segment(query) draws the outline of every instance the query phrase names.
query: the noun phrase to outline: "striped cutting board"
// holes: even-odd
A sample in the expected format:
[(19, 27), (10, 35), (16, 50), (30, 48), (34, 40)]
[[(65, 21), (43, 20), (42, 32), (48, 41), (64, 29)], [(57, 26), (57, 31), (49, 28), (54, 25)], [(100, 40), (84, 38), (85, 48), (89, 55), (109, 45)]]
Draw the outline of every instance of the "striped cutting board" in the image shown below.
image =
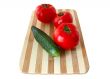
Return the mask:
[(30, 28), (31, 28), (32, 24), (33, 25), (39, 28), (52, 37), (52, 34), (54, 30), (54, 28), (52, 24), (46, 24), (42, 23), (38, 20), (35, 18), (34, 11), (33, 14), (31, 18), (31, 21), (29, 26), (28, 31), (26, 36), (24, 45), (21, 57), (20, 64), (20, 69), (21, 69), (23, 73), (27, 73), (44, 74), (77, 74), (86, 73), (88, 71), (89, 67), (89, 65), (87, 57), (85, 48), (82, 35), (78, 19), (77, 14), (75, 10), (65, 9), (60, 9), (56, 11), (59, 11), (57, 12), (64, 11), (68, 11), (72, 14), (73, 18), (73, 22), (77, 27), (80, 34), (80, 42), (78, 46), (77, 45), (76, 49), (70, 50), (65, 50), (67, 51), (61, 50), (61, 52), (62, 52), (60, 57), (53, 57), (49, 56), (47, 52), (38, 44), (34, 38)]

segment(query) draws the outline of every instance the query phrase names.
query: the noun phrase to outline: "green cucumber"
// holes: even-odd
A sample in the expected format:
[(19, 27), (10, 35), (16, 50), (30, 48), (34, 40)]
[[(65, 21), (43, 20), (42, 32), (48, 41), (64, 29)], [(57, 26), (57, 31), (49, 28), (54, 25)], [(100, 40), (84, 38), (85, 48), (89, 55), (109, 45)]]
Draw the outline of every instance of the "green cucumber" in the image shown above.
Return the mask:
[(59, 48), (49, 36), (38, 28), (34, 26), (32, 26), (31, 29), (33, 33), (34, 37), (39, 44), (52, 56), (55, 57), (60, 55), (60, 49)]

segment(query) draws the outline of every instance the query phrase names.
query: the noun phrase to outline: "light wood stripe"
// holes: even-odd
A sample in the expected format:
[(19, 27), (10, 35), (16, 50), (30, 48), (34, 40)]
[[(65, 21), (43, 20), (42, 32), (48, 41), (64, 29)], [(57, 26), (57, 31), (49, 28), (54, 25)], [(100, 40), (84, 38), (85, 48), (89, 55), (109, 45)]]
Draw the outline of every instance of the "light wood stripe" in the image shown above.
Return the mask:
[[(34, 38), (33, 47), (32, 47), (32, 53), (31, 52), (30, 65), (29, 65), (29, 71), (28, 71), (29, 73), (35, 73), (35, 67), (36, 67), (36, 59), (37, 59), (37, 48), (38, 48), (38, 42)], [(42, 23), (39, 22), (39, 20), (36, 20), (38, 22), (36, 23), (36, 27), (40, 29), (42, 27), (38, 25)], [(37, 26), (38, 26), (38, 27)]]
[(58, 57), (54, 57), (54, 73), (56, 74), (60, 74), (61, 73), (60, 70), (60, 56)]
[(76, 49), (72, 49), (74, 50), (71, 50), (71, 54), (72, 58), (73, 69), (74, 73), (79, 73), (79, 67), (77, 57)]
[(37, 73), (41, 73), (41, 69), (42, 61), (42, 48), (40, 44), (38, 44), (37, 53), (36, 65), (35, 72)]
[[(43, 49), (40, 44), (38, 44), (37, 53), (36, 66), (35, 72), (37, 73), (41, 73), (42, 61), (42, 57)], [(44, 31), (44, 28), (45, 26), (42, 22), (40, 26), (42, 28), (40, 29)], [(37, 25), (37, 27), (38, 27), (38, 26)]]
[[(48, 62), (48, 73), (50, 74), (54, 73), (54, 58), (53, 57), (49, 55)], [(52, 39), (52, 35), (54, 31), (54, 29), (53, 24), (50, 24), (50, 35)]]
[[(47, 74), (48, 72), (48, 55), (47, 50), (46, 52), (43, 48), (43, 52), (42, 63), (42, 74)], [(50, 29), (50, 27), (47, 23), (45, 26), (45, 32), (48, 36), (49, 35)]]
[(48, 53), (44, 50), (43, 49), (43, 53), (42, 64), (42, 74), (47, 74), (48, 72)]
[(72, 61), (71, 50), (67, 50), (65, 51), (66, 57), (66, 61), (67, 73), (73, 73), (73, 68)]
[(80, 43), (76, 48), (77, 55), (78, 59), (79, 68), (80, 72), (81, 73), (85, 72), (85, 66), (83, 57), (82, 52), (80, 45)]
[(29, 71), (27, 72), (31, 73), (35, 73), (35, 69), (36, 65), (37, 54), (38, 42), (36, 42), (35, 38), (34, 40), (32, 50), (32, 52), (30, 60)]
[[(71, 50), (71, 52), (73, 65), (73, 69), (74, 73), (79, 73), (79, 68), (77, 56), (76, 49), (77, 48)], [(68, 10), (68, 12), (70, 12), (73, 18), (73, 24), (76, 25), (75, 16), (73, 12), (73, 10)]]
[[(32, 24), (30, 24), (28, 32), (27, 33), (26, 39), (28, 39), (28, 44), (27, 45), (26, 51), (25, 51), (25, 48), (23, 52), (25, 52), (25, 57), (24, 57), (23, 67), (22, 67), (22, 70), (23, 72), (27, 73), (29, 68), (30, 56), (31, 55), (31, 51), (32, 51), (33, 40), (34, 40), (34, 38), (32, 32), (31, 32), (31, 25), (36, 25), (36, 18), (33, 18), (33, 21)], [(35, 17), (35, 16), (34, 16)], [(30, 34), (29, 33), (30, 33)], [(29, 36), (28, 36), (29, 35)]]
[(88, 71), (89, 67), (89, 65), (87, 57), (86, 51), (83, 38), (81, 31), (81, 29), (78, 18), (77, 14), (75, 10), (73, 10), (73, 12), (75, 16), (75, 21), (77, 21), (77, 23), (76, 23), (78, 27), (80, 35), (80, 42), (83, 54), (84, 61), (86, 69), (85, 73)]

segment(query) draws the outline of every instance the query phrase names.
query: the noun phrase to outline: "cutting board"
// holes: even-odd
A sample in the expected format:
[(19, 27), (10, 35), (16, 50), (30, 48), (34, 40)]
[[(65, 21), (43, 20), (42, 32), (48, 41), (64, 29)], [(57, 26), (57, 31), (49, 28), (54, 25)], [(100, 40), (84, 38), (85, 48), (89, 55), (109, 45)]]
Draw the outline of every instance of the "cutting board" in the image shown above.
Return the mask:
[(34, 12), (33, 13), (31, 19), (30, 24), (28, 28), (27, 34), (25, 39), (22, 53), (20, 63), (20, 68), (23, 73), (44, 74), (82, 74), (87, 72), (89, 68), (88, 57), (87, 59), (86, 49), (84, 45), (84, 43), (79, 22), (78, 19), (77, 14), (75, 10), (67, 9), (58, 9), (57, 12), (63, 11), (67, 11), (71, 13), (73, 18), (73, 24), (75, 24), (78, 29), (80, 36), (80, 41), (78, 45), (75, 49), (69, 50), (61, 50), (62, 53), (61, 54), (59, 57), (53, 57), (49, 56), (47, 52), (41, 47), (39, 43), (35, 40), (31, 31), (31, 26), (33, 25), (39, 28), (49, 35), (51, 38), (53, 33), (55, 28), (54, 28), (53, 24), (46, 24), (42, 23), (38, 20), (36, 18)]

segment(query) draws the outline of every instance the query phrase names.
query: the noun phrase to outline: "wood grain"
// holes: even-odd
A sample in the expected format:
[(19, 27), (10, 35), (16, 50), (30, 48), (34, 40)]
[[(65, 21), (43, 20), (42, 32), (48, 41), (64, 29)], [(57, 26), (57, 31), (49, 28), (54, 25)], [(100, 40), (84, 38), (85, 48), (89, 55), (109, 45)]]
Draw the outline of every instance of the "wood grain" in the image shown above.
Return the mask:
[(76, 23), (78, 27), (80, 35), (80, 42), (83, 54), (84, 61), (85, 65), (87, 71), (85, 73), (88, 71), (89, 67), (89, 64), (87, 56), (85, 47), (83, 38), (80, 26), (77, 14), (75, 10), (73, 10), (75, 17)]
[[(87, 72), (89, 68), (89, 64), (86, 52), (86, 48), (85, 47), (83, 38), (79, 22), (77, 14), (75, 10), (67, 9), (58, 9), (57, 12), (66, 11), (70, 12), (72, 14), (73, 20), (73, 24), (75, 24), (78, 29), (80, 36), (80, 42), (78, 46), (74, 49), (70, 50), (66, 50), (66, 51), (62, 49), (59, 50), (61, 50), (60, 57), (55, 57), (55, 58), (49, 55), (48, 54), (37, 41), (35, 41), (34, 37), (31, 31), (31, 26), (33, 25), (39, 28), (46, 33), (52, 38), (52, 35), (55, 29), (53, 24), (46, 24), (42, 23), (38, 20), (36, 18), (34, 14), (34, 12), (31, 18), (31, 20), (27, 33), (24, 44), (23, 49), (23, 50), (20, 62), (20, 67), (22, 71), (22, 72), (27, 73), (44, 74), (80, 74), (85, 73)], [(35, 55), (37, 56), (34, 56)]]

